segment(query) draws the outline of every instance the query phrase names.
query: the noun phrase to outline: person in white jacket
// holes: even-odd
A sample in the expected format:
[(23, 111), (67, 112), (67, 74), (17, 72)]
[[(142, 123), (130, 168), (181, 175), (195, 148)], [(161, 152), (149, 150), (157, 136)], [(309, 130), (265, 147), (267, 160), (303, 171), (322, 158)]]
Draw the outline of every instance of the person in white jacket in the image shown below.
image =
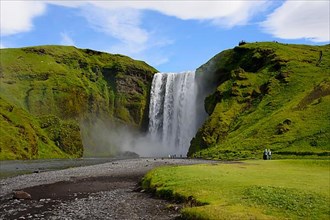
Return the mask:
[(271, 150), (269, 148), (268, 150), (268, 160), (271, 160), (272, 154)]

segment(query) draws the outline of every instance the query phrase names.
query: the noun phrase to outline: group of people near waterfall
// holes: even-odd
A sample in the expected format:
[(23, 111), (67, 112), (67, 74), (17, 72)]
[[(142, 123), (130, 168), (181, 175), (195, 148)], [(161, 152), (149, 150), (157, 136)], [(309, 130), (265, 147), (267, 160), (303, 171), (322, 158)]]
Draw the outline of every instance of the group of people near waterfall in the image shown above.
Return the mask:
[(271, 160), (272, 154), (272, 153), (270, 149), (265, 149), (263, 153), (263, 159), (266, 160)]

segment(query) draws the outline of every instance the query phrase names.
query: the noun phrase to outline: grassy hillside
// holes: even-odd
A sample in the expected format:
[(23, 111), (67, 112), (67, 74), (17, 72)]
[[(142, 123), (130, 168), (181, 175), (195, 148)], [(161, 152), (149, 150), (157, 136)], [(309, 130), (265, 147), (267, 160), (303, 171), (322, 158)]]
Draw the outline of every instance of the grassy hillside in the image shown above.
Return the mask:
[(233, 49), (224, 51), (213, 58), (198, 70), (207, 76), (198, 76), (202, 79), (209, 78), (218, 83), (215, 91), (205, 99), (205, 108), (209, 116), (192, 141), (188, 155), (195, 157), (218, 158), (260, 158), (264, 148), (269, 148), (273, 151), (275, 158), (302, 156), (314, 157), (323, 156), (329, 156), (330, 148), (330, 45), (321, 46), (291, 45), (266, 42), (262, 43), (250, 43), (236, 47)]
[(137, 61), (125, 56), (108, 54), (90, 50), (64, 46), (40, 46), (15, 49), (1, 49), (0, 84), (0, 121), (1, 125), (0, 136), (0, 159), (17, 159), (61, 157), (79, 157), (83, 152), (80, 133), (79, 122), (93, 123), (94, 118), (110, 120), (114, 123), (128, 124), (140, 129), (146, 127), (149, 95), (150, 86), (153, 74), (157, 71), (142, 61)]

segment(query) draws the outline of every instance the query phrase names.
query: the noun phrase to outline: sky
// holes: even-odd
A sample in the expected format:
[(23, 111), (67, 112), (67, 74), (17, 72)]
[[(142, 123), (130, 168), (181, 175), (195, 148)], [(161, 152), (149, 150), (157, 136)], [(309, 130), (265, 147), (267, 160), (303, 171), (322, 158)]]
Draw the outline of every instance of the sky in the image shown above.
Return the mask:
[(190, 1), (186, 0), (178, 1), (151, 0), (147, 1), (97, 1), (78, 1), (37, 1), (27, 0), (23, 1), (1, 0), (1, 37), (0, 48), (11, 48), (42, 45), (72, 45), (79, 48), (86, 48), (116, 54), (123, 54), (139, 60), (143, 60), (157, 69), (161, 72), (179, 72), (189, 70), (194, 70), (222, 51), (237, 46), (239, 42), (243, 40), (247, 42), (274, 41), (285, 43), (321, 45), (330, 43), (330, 0), (246, 0)]

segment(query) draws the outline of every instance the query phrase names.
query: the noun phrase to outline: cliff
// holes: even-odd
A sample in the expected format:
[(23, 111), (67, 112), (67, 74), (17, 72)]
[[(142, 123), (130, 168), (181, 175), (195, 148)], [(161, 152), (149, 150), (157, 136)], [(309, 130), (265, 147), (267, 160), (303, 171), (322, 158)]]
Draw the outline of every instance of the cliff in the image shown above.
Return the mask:
[(157, 71), (152, 67), (141, 61), (137, 61), (125, 56), (109, 54), (91, 50), (65, 46), (38, 46), (15, 49), (1, 49), (0, 84), (0, 159), (30, 159), (60, 157), (79, 157), (83, 156), (82, 133), (86, 136), (81, 129), (81, 124), (93, 124), (95, 118), (109, 121), (114, 124), (125, 124), (140, 129), (146, 129), (148, 121), (148, 113), (149, 93), (153, 74)]
[(219, 159), (260, 158), (264, 148), (271, 149), (277, 158), (301, 156), (329, 156), (330, 150), (330, 45), (321, 46), (291, 45), (266, 42), (262, 43), (248, 43), (222, 52), (214, 57), (207, 63), (199, 68), (197, 72), (202, 87), (214, 88), (210, 95), (205, 98), (205, 110), (209, 115), (191, 143), (188, 155), (194, 157), (214, 158)]

